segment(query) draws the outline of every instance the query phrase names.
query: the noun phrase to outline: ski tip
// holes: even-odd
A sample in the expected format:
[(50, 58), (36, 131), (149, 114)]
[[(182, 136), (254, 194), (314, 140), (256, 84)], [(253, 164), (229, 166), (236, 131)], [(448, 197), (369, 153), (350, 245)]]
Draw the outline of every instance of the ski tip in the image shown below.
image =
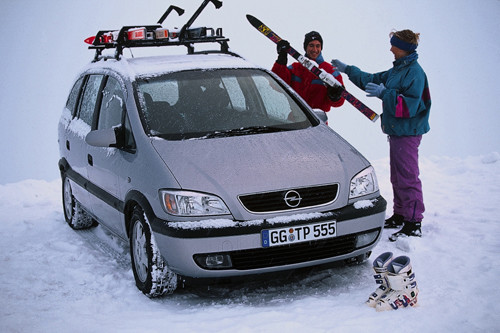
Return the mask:
[(378, 120), (379, 116), (378, 114), (375, 114), (371, 120), (372, 122), (376, 122)]
[(249, 22), (254, 26), (256, 27), (262, 24), (260, 20), (259, 20), (255, 17), (249, 14), (247, 14), (246, 17)]

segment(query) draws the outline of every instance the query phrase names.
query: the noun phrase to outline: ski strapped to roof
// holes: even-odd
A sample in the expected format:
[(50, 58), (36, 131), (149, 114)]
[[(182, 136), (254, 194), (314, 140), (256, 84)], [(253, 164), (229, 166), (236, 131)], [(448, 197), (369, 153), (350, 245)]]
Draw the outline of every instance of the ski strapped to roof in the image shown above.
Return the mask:
[(180, 16), (184, 14), (184, 10), (176, 6), (170, 6), (155, 25), (147, 25), (125, 26), (118, 30), (101, 30), (95, 36), (85, 39), (85, 43), (92, 44), (88, 48), (97, 50), (93, 61), (97, 61), (103, 58), (102, 51), (106, 49), (115, 49), (115, 53), (113, 58), (119, 60), (123, 53), (123, 48), (174, 46), (185, 45), (188, 50), (188, 54), (194, 54), (194, 45), (198, 43), (220, 43), (220, 51), (205, 51), (208, 52), (215, 52), (230, 53), (228, 43), (229, 39), (223, 36), (222, 28), (213, 29), (215, 28), (203, 27), (191, 28), (191, 25), (210, 2), (218, 9), (222, 6), (222, 1), (214, 0), (204, 0), (202, 4), (185, 25), (180, 29), (169, 29), (165, 28), (161, 25), (173, 9)]

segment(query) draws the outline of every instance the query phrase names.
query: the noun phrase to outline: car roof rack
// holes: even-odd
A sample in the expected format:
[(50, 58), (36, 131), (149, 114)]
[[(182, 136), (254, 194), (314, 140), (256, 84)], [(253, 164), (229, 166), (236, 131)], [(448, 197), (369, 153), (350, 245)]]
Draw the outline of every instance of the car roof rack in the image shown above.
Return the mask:
[[(95, 36), (87, 38), (84, 42), (91, 44), (88, 48), (96, 51), (93, 61), (105, 60), (112, 58), (119, 60), (123, 53), (124, 48), (150, 47), (171, 46), (187, 46), (188, 54), (203, 53), (220, 53), (235, 54), (229, 51), (228, 43), (229, 39), (223, 36), (222, 28), (213, 29), (215, 28), (203, 27), (191, 28), (192, 24), (207, 5), (212, 2), (218, 10), (222, 6), (222, 2), (217, 0), (204, 0), (202, 4), (185, 25), (180, 29), (176, 28), (172, 29), (163, 28), (162, 23), (173, 9), (181, 16), (185, 10), (175, 6), (170, 6), (155, 25), (147, 25), (125, 26), (118, 30), (100, 30)], [(220, 44), (220, 51), (215, 51), (195, 52), (194, 45), (200, 43), (216, 43)], [(102, 53), (106, 49), (115, 49), (114, 56), (103, 56)]]

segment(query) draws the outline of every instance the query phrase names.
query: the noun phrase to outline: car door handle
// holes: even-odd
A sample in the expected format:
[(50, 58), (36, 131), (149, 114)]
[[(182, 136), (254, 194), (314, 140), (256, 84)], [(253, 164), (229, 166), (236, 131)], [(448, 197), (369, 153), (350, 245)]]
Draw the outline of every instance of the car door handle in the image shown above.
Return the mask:
[(93, 159), (92, 155), (88, 154), (87, 158), (88, 160), (88, 164), (91, 166), (93, 166)]

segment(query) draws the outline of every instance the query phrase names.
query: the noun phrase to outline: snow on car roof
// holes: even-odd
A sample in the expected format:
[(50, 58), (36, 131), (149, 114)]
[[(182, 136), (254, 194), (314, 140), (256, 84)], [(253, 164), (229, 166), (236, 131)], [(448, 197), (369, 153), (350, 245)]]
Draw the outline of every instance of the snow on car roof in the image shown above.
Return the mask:
[(149, 77), (161, 75), (168, 73), (187, 70), (207, 70), (225, 68), (260, 68), (241, 57), (228, 54), (218, 53), (213, 54), (200, 54), (178, 55), (155, 56), (135, 58), (123, 58), (120, 60), (109, 59), (105, 61), (99, 61), (91, 64), (86, 69), (95, 68), (100, 68), (111, 69), (129, 77), (132, 80), (137, 77)]

